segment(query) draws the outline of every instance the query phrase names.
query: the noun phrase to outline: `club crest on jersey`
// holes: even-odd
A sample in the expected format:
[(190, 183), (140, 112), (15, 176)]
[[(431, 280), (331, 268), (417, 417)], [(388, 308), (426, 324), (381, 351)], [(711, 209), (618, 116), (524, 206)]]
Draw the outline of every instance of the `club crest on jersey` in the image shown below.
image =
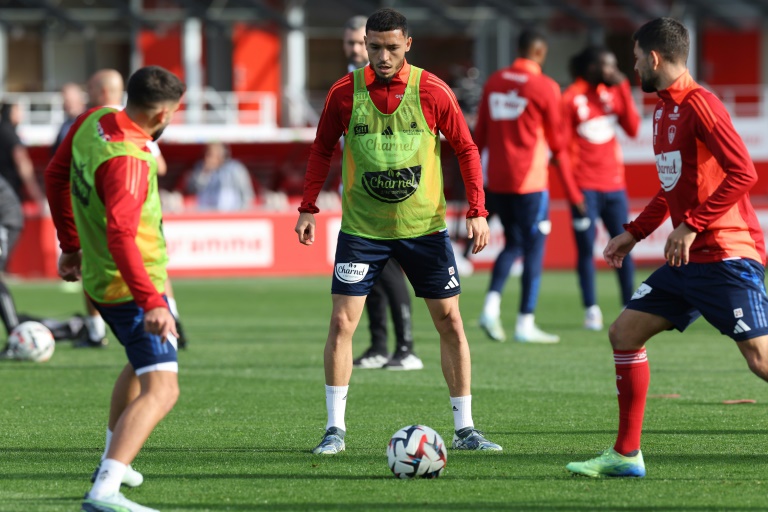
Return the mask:
[(668, 132), (668, 140), (670, 144), (672, 143), (675, 137), (677, 129), (675, 125), (673, 125), (669, 127)]
[(341, 281), (348, 284), (357, 283), (363, 280), (367, 274), (369, 269), (369, 264), (347, 262), (349, 263), (337, 263), (335, 266), (335, 276)]

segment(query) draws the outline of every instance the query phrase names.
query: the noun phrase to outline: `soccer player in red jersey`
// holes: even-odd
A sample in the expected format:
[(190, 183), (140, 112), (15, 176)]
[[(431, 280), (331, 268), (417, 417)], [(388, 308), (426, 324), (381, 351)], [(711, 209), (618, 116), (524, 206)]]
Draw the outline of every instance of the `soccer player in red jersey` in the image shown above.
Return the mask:
[(693, 80), (686, 67), (689, 48), (688, 30), (673, 18), (658, 18), (642, 26), (633, 36), (637, 71), (644, 91), (657, 93), (659, 98), (653, 117), (653, 146), (661, 189), (635, 221), (625, 225), (626, 231), (610, 240), (604, 251), (605, 261), (618, 269), (634, 246), (670, 217), (674, 227), (665, 244), (664, 254), (667, 264), (658, 269), (639, 287), (626, 307), (609, 329), (609, 337), (614, 353), (619, 409), (619, 427), (616, 443), (597, 458), (568, 464), (567, 469), (574, 473), (589, 476), (645, 476), (645, 467), (640, 447), (641, 432), (650, 374), (645, 345), (654, 335), (673, 328), (682, 331), (700, 316), (735, 341), (751, 370), (762, 379), (768, 380), (768, 300), (764, 286), (765, 244), (763, 234), (749, 197), (749, 191), (757, 181), (757, 174), (743, 141), (735, 131), (728, 113), (720, 100)]
[[(564, 144), (568, 147), (575, 180), (584, 196), (585, 215), (572, 208), (573, 229), (578, 251), (577, 268), (585, 312), (584, 327), (590, 330), (601, 330), (603, 326), (602, 314), (596, 298), (593, 252), (596, 232), (595, 222), (600, 218), (611, 236), (616, 236), (623, 231), (622, 225), (628, 221), (628, 202), (621, 150), (616, 135), (617, 124), (632, 138), (638, 133), (640, 118), (632, 97), (629, 81), (618, 69), (615, 55), (605, 47), (589, 46), (572, 58), (572, 70), (575, 80), (563, 93), (563, 122)], [(617, 270), (623, 306), (628, 303), (634, 290), (634, 265), (629, 255)]]
[(414, 288), (416, 296), (424, 298), (440, 338), (442, 370), (449, 390), (455, 430), (452, 444), (455, 449), (501, 451), (502, 447), (486, 439), (474, 425), (471, 410), (471, 372), (470, 353), (459, 308), (460, 282), (445, 220), (446, 212), (440, 156), (440, 133), (444, 135), (457, 154), (469, 204), (466, 223), (469, 236), (475, 239), (475, 254), (487, 246), (488, 232), (479, 155), (454, 94), (440, 78), (407, 62), (404, 56), (411, 46), (406, 17), (392, 9), (379, 9), (366, 22), (366, 43), (370, 64), (345, 75), (330, 88), (310, 152), (299, 219), (295, 228), (300, 244), (312, 245), (316, 231), (316, 200), (330, 169), (330, 159), (342, 134), (345, 140), (342, 161), (342, 221), (336, 251), (331, 291), (333, 306), (324, 355), (327, 420), (322, 441), (312, 450), (315, 454), (332, 455), (345, 450), (345, 408), (353, 365), (352, 338), (361, 316), (368, 293), (390, 257), (396, 257)]
[(186, 86), (174, 75), (161, 67), (151, 66), (137, 70), (128, 81), (128, 106), (122, 111), (107, 107), (96, 107), (81, 115), (71, 128), (46, 169), (45, 178), (48, 200), (62, 251), (58, 266), (60, 276), (67, 281), (82, 280), (84, 289), (125, 349), (129, 362), (118, 377), (112, 395), (106, 453), (93, 478), (93, 486), (83, 501), (82, 510), (87, 512), (104, 511), (148, 512), (153, 510), (126, 499), (119, 491), (120, 485), (139, 486), (144, 478), (129, 466), (156, 425), (173, 408), (179, 393), (176, 342), (177, 330), (164, 293), (167, 259), (157, 181), (157, 164), (146, 143), (158, 138), (178, 108)]
[[(521, 342), (554, 343), (559, 341), (559, 336), (541, 331), (533, 321), (541, 279), (545, 242), (551, 227), (548, 214), (549, 204), (548, 166), (550, 161), (559, 172), (570, 202), (579, 212), (583, 210), (583, 196), (573, 180), (561, 134), (561, 100), (559, 84), (541, 72), (549, 49), (545, 36), (537, 31), (527, 30), (520, 35), (518, 45), (519, 57), (508, 67), (493, 73), (484, 86), (474, 136), (479, 151), (487, 158), (486, 171), (489, 208), (498, 215), (503, 225), (506, 242), (494, 265), (491, 281), (479, 323), (481, 327), (492, 340), (503, 341), (507, 338), (500, 321), (501, 295), (514, 261), (522, 251), (523, 265), (521, 300), (514, 339)], [(548, 154), (550, 149), (553, 154), (551, 161)]]

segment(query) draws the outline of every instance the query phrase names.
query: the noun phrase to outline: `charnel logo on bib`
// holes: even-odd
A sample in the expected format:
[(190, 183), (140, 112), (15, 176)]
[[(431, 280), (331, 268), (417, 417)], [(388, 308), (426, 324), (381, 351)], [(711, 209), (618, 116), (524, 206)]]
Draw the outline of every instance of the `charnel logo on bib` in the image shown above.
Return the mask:
[(363, 280), (367, 274), (369, 269), (369, 264), (357, 263), (348, 262), (350, 263), (337, 263), (335, 266), (335, 276), (341, 281), (345, 283), (357, 283)]
[(365, 190), (370, 196), (379, 201), (387, 203), (395, 203), (403, 201), (412, 195), (417, 189), (419, 185), (421, 174), (421, 166), (414, 166), (402, 169), (382, 171), (373, 171), (365, 172), (362, 177), (362, 183)]

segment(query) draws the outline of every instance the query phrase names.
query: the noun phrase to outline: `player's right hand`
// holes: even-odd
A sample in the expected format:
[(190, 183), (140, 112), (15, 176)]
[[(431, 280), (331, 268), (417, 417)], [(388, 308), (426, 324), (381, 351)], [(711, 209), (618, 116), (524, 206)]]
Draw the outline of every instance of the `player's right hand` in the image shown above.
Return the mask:
[(314, 240), (316, 225), (315, 219), (313, 213), (301, 212), (294, 231), (298, 234), (299, 242), (305, 245), (312, 245)]
[(176, 327), (176, 323), (174, 318), (169, 309), (164, 307), (158, 307), (153, 309), (146, 311), (144, 317), (144, 327), (146, 332), (160, 336), (163, 342), (167, 341), (168, 334), (172, 335), (178, 339), (179, 336)]
[(471, 217), (466, 220), (467, 237), (473, 240), (473, 245), (472, 254), (477, 254), (485, 248), (489, 242), (490, 238), (490, 230), (485, 217)]
[(586, 201), (583, 200), (579, 203), (573, 204), (573, 206), (579, 214), (580, 217), (587, 217), (587, 210)]
[(603, 254), (605, 260), (608, 265), (614, 268), (621, 268), (622, 266), (623, 260), (629, 253), (637, 242), (631, 233), (626, 231), (611, 239), (604, 250)]
[(82, 251), (77, 251), (75, 252), (61, 254), (58, 261), (58, 273), (61, 278), (66, 281), (73, 282), (80, 280), (81, 276), (81, 265)]

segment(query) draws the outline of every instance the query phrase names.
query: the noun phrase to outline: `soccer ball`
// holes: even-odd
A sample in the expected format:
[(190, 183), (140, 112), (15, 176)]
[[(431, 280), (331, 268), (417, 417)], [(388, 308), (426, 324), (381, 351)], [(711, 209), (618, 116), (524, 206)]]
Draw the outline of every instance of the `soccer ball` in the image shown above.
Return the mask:
[(439, 434), (429, 427), (422, 425), (411, 425), (398, 430), (391, 438), (387, 448), (388, 466), (396, 477), (403, 479), (418, 477), (431, 479), (440, 476), (447, 462), (447, 451), (443, 440)]
[(44, 362), (49, 360), (53, 354), (55, 347), (55, 340), (50, 330), (41, 323), (33, 321), (28, 321), (22, 323), (12, 330), (9, 339), (9, 345), (11, 353), (15, 359), (24, 360), (29, 360), (37, 362)]

